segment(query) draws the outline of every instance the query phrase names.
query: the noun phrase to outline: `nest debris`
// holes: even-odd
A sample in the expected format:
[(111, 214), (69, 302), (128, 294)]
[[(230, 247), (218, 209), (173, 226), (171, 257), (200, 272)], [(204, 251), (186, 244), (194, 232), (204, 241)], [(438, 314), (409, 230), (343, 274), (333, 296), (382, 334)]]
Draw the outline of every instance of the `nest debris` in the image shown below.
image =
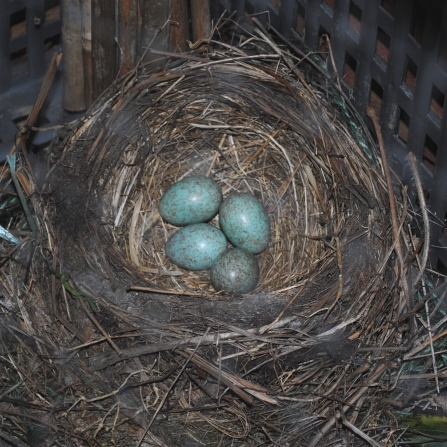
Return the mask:
[[(410, 393), (406, 389), (405, 372), (424, 364), (424, 387), (432, 390), (431, 357), (424, 357), (434, 335), (420, 325), (412, 334), (407, 322), (417, 310), (405, 308), (395, 259), (386, 185), (377, 158), (366, 155), (333, 100), (339, 93), (317, 78), (311, 87), (302, 83), (284, 62), (290, 53), (254, 52), (263, 42), (255, 39), (253, 48), (217, 48), (206, 57), (171, 62), (164, 71), (148, 74), (142, 67), (113, 85), (69, 132), (52, 146), (52, 167), (39, 191), (31, 197), (40, 234), (37, 240), (25, 239), (17, 248), (3, 243), (2, 297), (2, 356), (6, 372), (0, 403), (5, 420), (1, 437), (14, 446), (33, 439), (34, 445), (191, 445), (318, 445), (323, 444), (392, 445), (402, 434), (391, 408), (416, 405), (400, 396), (423, 394), (421, 383)], [(161, 195), (171, 184), (189, 174), (209, 175), (221, 185), (225, 195), (232, 191), (249, 192), (262, 199), (272, 223), (272, 241), (259, 257), (262, 281), (253, 293), (238, 299), (214, 293), (206, 273), (181, 271), (167, 260), (162, 246), (175, 229), (161, 220), (156, 207)], [(418, 240), (402, 226), (409, 256), (417, 256)], [(405, 196), (398, 202), (401, 222), (408, 220)], [(441, 335), (444, 323), (438, 316), (439, 304), (431, 317)], [(27, 226), (24, 214), (15, 219), (15, 230)], [(20, 171), (33, 185), (33, 176), (22, 162)]]

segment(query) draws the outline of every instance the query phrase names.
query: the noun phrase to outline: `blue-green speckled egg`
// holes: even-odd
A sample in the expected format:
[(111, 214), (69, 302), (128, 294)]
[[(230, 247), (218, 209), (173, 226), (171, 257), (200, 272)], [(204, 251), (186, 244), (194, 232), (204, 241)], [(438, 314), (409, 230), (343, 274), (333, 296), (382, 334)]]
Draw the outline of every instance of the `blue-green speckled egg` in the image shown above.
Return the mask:
[(270, 237), (270, 222), (266, 210), (260, 201), (252, 195), (247, 193), (231, 194), (223, 201), (219, 211), (219, 217), (220, 227), (231, 243), (236, 247), (244, 249), (251, 253), (257, 254), (261, 252), (267, 247)]
[(242, 249), (234, 248), (225, 251), (217, 257), (211, 268), (210, 276), (213, 287), (218, 291), (222, 291), (227, 294), (238, 296), (245, 293), (248, 293), (255, 289), (259, 279), (259, 268), (257, 260), (254, 255)]
[(171, 186), (162, 197), (159, 204), (159, 212), (163, 219), (174, 225), (182, 226), (209, 221), (217, 214), (222, 201), (222, 191), (218, 184), (213, 180), (204, 176), (190, 176), (183, 179)]
[(203, 223), (199, 223), (184, 227), (172, 234), (165, 246), (165, 251), (168, 258), (175, 264), (180, 267), (190, 270), (208, 270), (219, 255), (227, 249), (227, 241), (224, 234), (217, 228), (211, 225)]

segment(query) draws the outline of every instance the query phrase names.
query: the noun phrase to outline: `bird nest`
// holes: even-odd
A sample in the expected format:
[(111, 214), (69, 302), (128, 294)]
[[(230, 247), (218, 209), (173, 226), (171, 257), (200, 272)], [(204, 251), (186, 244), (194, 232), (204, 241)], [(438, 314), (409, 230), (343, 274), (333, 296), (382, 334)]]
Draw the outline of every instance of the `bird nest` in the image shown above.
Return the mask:
[[(373, 350), (399, 347), (408, 328), (402, 315), (407, 304), (398, 290), (399, 276), (390, 256), (394, 248), (389, 210), (389, 192), (373, 147), (347, 100), (324, 76), (308, 82), (277, 46), (274, 53), (232, 48), (208, 54), (175, 56), (165, 70), (149, 74), (141, 66), (109, 88), (85, 116), (51, 144), (51, 167), (33, 200), (39, 235), (38, 251), (29, 244), (23, 249), (34, 262), (21, 262), (18, 277), (35, 295), (36, 314), (27, 312), (42, 357), (54, 389), (66, 390), (57, 407), (37, 415), (65, 436), (74, 433), (78, 440), (126, 445), (222, 445), (226, 438), (242, 446), (248, 442), (287, 445), (317, 445), (325, 435), (338, 440), (337, 421), (350, 414), (346, 427), (377, 427), (384, 414), (380, 405), (363, 411), (366, 397), (380, 394), (374, 387), (390, 365), (384, 356), (370, 361)], [(235, 297), (216, 292), (210, 284), (209, 273), (183, 270), (170, 263), (164, 252), (165, 242), (177, 228), (162, 220), (157, 207), (162, 194), (174, 183), (190, 175), (205, 175), (220, 184), (224, 197), (233, 192), (249, 192), (261, 200), (270, 218), (271, 239), (266, 250), (257, 256), (261, 272), (258, 286), (251, 294)], [(367, 441), (381, 430), (372, 428), (368, 435), (357, 428), (356, 437)], [(401, 226), (405, 222), (406, 210), (399, 204)], [(218, 216), (210, 222), (218, 226)]]
[[(166, 258), (164, 247), (169, 236), (178, 229), (161, 218), (158, 209), (160, 198), (170, 186), (189, 175), (206, 175), (221, 185), (224, 197), (233, 192), (248, 192), (261, 200), (269, 215), (272, 236), (268, 248), (258, 256), (261, 279), (255, 293), (287, 296), (299, 289), (312, 274), (331, 264), (352, 238), (361, 238), (376, 250), (376, 258), (380, 260), (387, 248), (378, 241), (387, 232), (383, 182), (342, 119), (338, 111), (327, 104), (323, 96), (307, 88), (285, 73), (285, 66), (273, 67), (279, 58), (271, 55), (262, 57), (240, 57), (233, 60), (218, 59), (207, 63), (192, 61), (173, 69), (150, 76), (134, 76), (125, 80), (119, 88), (115, 87), (98, 103), (94, 111), (75, 128), (63, 146), (63, 152), (52, 175), (51, 189), (62, 188), (66, 198), (68, 178), (75, 183), (76, 204), (65, 200), (56, 218), (77, 221), (68, 225), (71, 238), (73, 225), (78, 227), (78, 236), (85, 241), (85, 234), (94, 230), (100, 252), (114, 252), (99, 262), (91, 258), (92, 251), (86, 247), (84, 253), (90, 265), (96, 263), (105, 272), (111, 259), (116, 259), (124, 268), (159, 292), (212, 298), (217, 295), (210, 284), (209, 272), (193, 272), (179, 269)], [(365, 245), (365, 253), (358, 252), (355, 265), (373, 261)], [(219, 226), (217, 217), (210, 223)]]

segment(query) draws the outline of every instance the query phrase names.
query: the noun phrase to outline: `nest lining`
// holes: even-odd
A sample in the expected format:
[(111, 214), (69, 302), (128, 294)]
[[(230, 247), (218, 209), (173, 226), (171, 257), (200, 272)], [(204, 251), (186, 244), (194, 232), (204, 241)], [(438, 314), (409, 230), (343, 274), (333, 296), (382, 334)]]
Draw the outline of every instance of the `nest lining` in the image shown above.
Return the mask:
[[(334, 235), (340, 236), (343, 244), (356, 228), (364, 227), (372, 235), (382, 235), (384, 230), (381, 213), (384, 185), (337, 113), (309, 92), (287, 73), (287, 67), (280, 65), (274, 74), (266, 64), (237, 62), (217, 64), (206, 67), (191, 63), (125, 87), (123, 95), (115, 94), (73, 136), (68, 154), (64, 154), (61, 164), (71, 157), (81, 136), (95, 130), (94, 121), (107, 120), (106, 124), (87, 151), (88, 162), (94, 168), (86, 168), (91, 196), (102, 196), (101, 220), (107, 222), (104, 228), (127, 264), (153, 285), (163, 290), (210, 297), (216, 294), (210, 284), (208, 272), (191, 272), (177, 268), (164, 255), (164, 243), (177, 228), (161, 220), (158, 211), (158, 203), (163, 193), (174, 183), (188, 175), (208, 175), (219, 183), (225, 196), (232, 192), (249, 192), (261, 200), (268, 212), (272, 230), (272, 237), (268, 247), (258, 258), (261, 272), (259, 285), (254, 293), (288, 294), (301, 285), (301, 280), (318, 269), (321, 261), (334, 256)], [(372, 197), (378, 207), (364, 206)], [(210, 223), (218, 226), (218, 216)]]

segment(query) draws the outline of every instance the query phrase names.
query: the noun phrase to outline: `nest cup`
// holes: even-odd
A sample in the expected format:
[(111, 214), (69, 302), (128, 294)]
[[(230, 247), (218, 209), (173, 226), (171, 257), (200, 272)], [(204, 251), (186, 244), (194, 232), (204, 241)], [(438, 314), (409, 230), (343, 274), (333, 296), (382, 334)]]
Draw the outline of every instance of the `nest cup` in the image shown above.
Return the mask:
[[(348, 102), (325, 79), (313, 78), (311, 87), (284, 63), (290, 54), (245, 54), (238, 48), (228, 52), (178, 56), (192, 60), (170, 62), (165, 71), (148, 74), (143, 65), (110, 87), (85, 116), (51, 144), (51, 171), (32, 199), (40, 239), (17, 247), (17, 260), (9, 264), (19, 271), (12, 282), (4, 275), (3, 289), (13, 296), (15, 283), (23, 281), (23, 293), (17, 301), (30, 334), (23, 343), (32, 359), (21, 370), (36, 368), (47, 379), (46, 412), (66, 431), (101, 438), (104, 445), (116, 444), (118, 431), (128, 446), (143, 435), (160, 437), (168, 445), (189, 445), (191, 436), (206, 445), (222, 445), (223, 436), (248, 442), (305, 445), (316, 445), (323, 433), (340, 436), (335, 395), (349, 419), (357, 412), (357, 425), (381, 428), (382, 403), (377, 396), (388, 396), (389, 376), (379, 376), (393, 367), (381, 347), (400, 348), (408, 329), (392, 256), (393, 239), (387, 205), (389, 197), (377, 159)], [(161, 220), (158, 209), (161, 196), (176, 182), (190, 175), (207, 175), (219, 184), (225, 197), (234, 192), (251, 193), (263, 203), (272, 226), (269, 246), (257, 256), (261, 278), (255, 290), (238, 298), (216, 292), (211, 286), (208, 272), (190, 272), (171, 264), (165, 254), (164, 244), (178, 228)], [(35, 401), (44, 391), (28, 387), (27, 401)], [(406, 220), (406, 208), (398, 204), (401, 223)], [(378, 346), (380, 351), (373, 361), (369, 349)], [(401, 374), (395, 368), (392, 383)], [(219, 227), (218, 215), (210, 223)], [(13, 333), (24, 335), (23, 328)]]
[[(166, 258), (164, 247), (167, 240), (178, 228), (163, 221), (158, 212), (158, 204), (164, 192), (177, 181), (192, 175), (207, 175), (219, 184), (225, 197), (234, 192), (251, 193), (261, 201), (268, 213), (271, 226), (271, 240), (266, 250), (257, 256), (260, 267), (260, 281), (254, 292), (285, 296), (295, 292), (304, 280), (335, 258), (353, 234), (368, 233), (368, 243), (380, 251), (380, 245), (373, 240), (384, 231), (383, 186), (372, 162), (367, 157), (336, 109), (328, 105), (324, 97), (307, 88), (287, 73), (287, 68), (281, 65), (275, 73), (271, 67), (278, 62), (273, 55), (260, 60), (244, 60), (232, 63), (217, 61), (205, 64), (187, 62), (176, 68), (149, 76), (130, 77), (118, 88), (112, 88), (98, 102), (92, 112), (69, 136), (51, 182), (59, 185), (75, 177), (85, 201), (78, 209), (70, 208), (82, 222), (77, 231), (89, 233), (95, 225), (96, 251), (112, 250), (115, 261), (134, 276), (160, 290), (210, 297), (217, 295), (210, 283), (209, 272), (192, 272), (180, 269)], [(87, 260), (95, 256), (88, 247), (85, 252)], [(109, 256), (98, 255), (107, 264), (111, 264)], [(219, 227), (218, 216), (209, 223)]]

